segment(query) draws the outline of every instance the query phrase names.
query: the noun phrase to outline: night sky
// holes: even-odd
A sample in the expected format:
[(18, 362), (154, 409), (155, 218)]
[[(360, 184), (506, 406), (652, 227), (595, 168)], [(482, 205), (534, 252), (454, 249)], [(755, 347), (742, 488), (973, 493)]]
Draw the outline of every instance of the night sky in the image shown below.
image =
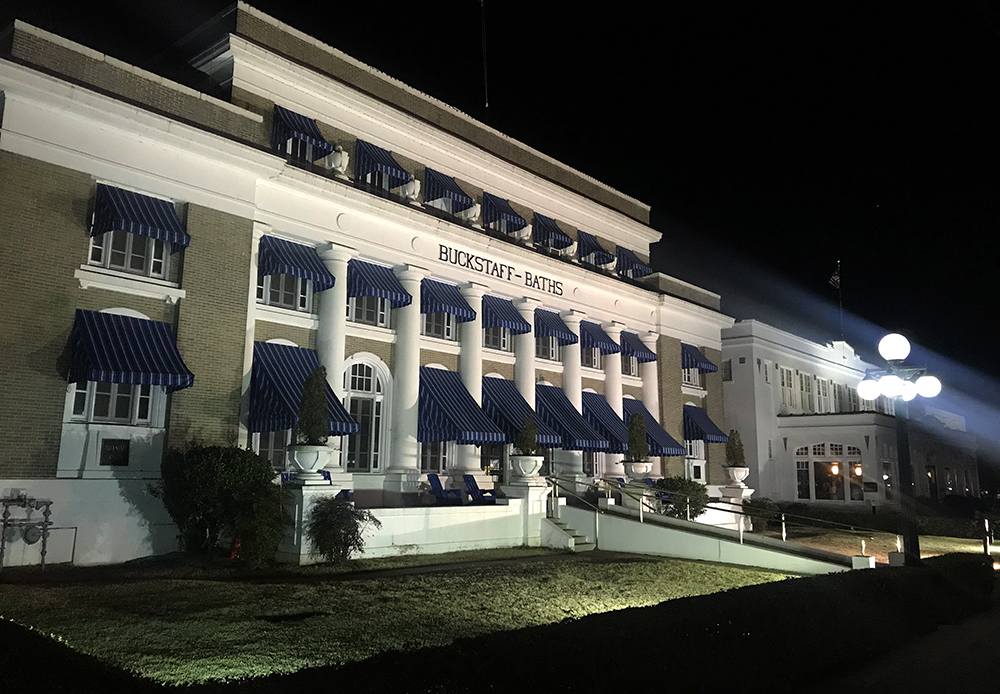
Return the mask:
[[(1000, 221), (1000, 4), (995, 2), (879, 3), (675, 3), (600, 4), (486, 0), (489, 108), (484, 107), (480, 4), (475, 0), (410, 3), (318, 3), (299, 0), (252, 0), (257, 8), (652, 206), (652, 225), (664, 233), (652, 256), (657, 269), (723, 294), (723, 311), (738, 318), (757, 318), (823, 343), (841, 337), (838, 294), (827, 282), (841, 260), (844, 335), (866, 358), (877, 360), (874, 345), (886, 329), (904, 332), (916, 345), (914, 357), (940, 375), (947, 389), (937, 405), (965, 414), (973, 427), (1000, 440), (1000, 368), (994, 333)], [(177, 39), (230, 4), (225, 0), (111, 0), (64, 3), (47, 0), (13, 0), (0, 7), (0, 26), (17, 17), (168, 77)]]

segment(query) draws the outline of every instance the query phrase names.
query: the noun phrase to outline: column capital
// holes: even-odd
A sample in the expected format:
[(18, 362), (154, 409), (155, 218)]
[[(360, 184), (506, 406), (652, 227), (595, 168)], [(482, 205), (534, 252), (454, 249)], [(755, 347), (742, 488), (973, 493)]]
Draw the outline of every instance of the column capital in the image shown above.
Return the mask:
[(618, 321), (611, 321), (601, 325), (610, 338), (611, 337), (617, 341), (620, 337), (621, 333), (626, 327), (624, 324)]
[(258, 221), (253, 221), (253, 236), (257, 241), (263, 236), (269, 234), (272, 230), (272, 225)]
[(657, 351), (659, 333), (652, 331), (648, 331), (639, 335), (640, 339), (646, 347), (650, 348), (655, 354)]
[(356, 249), (333, 243), (331, 243), (318, 252), (319, 257), (325, 262), (338, 261), (345, 263), (354, 258), (358, 257), (359, 253)]
[(481, 298), (489, 289), (487, 285), (474, 282), (469, 282), (457, 286), (458, 287), (462, 296), (466, 298)]
[(587, 313), (577, 310), (571, 309), (560, 313), (561, 318), (568, 327), (572, 327), (579, 328), (579, 323), (587, 317)]
[(420, 281), (431, 273), (428, 269), (410, 264), (398, 265), (393, 268), (397, 278), (401, 280)]

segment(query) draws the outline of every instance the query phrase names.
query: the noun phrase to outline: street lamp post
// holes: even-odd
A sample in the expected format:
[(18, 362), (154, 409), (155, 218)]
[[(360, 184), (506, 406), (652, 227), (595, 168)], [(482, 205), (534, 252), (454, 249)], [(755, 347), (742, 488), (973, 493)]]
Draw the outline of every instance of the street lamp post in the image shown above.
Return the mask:
[(878, 344), (879, 353), (887, 363), (887, 368), (867, 372), (865, 378), (857, 387), (858, 396), (870, 401), (882, 394), (893, 399), (896, 428), (897, 450), (897, 462), (899, 470), (901, 517), (901, 531), (905, 564), (911, 566), (920, 565), (919, 537), (916, 520), (912, 470), (911, 466), (907, 424), (908, 402), (918, 395), (927, 398), (935, 397), (941, 391), (941, 383), (936, 377), (927, 374), (925, 367), (908, 365), (904, 363), (910, 351), (910, 345), (906, 338), (898, 334), (888, 334)]

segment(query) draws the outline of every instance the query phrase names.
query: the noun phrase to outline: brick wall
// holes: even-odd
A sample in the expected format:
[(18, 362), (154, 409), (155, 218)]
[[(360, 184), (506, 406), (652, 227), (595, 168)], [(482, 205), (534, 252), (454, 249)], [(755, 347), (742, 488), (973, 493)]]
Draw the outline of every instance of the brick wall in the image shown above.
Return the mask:
[[(724, 433), (728, 433), (725, 423), (724, 412), (723, 389), (721, 366), (722, 361), (721, 351), (700, 347), (701, 351), (709, 361), (720, 367), (717, 372), (704, 374), (704, 383), (707, 393), (704, 399), (704, 407), (709, 417)], [(712, 484), (722, 484), (728, 479), (722, 468), (725, 458), (725, 444), (719, 443), (706, 444), (707, 456), (707, 483)]]
[(585, 390), (590, 389), (601, 395), (605, 395), (605, 382), (602, 380), (588, 378), (584, 377), (582, 380), (582, 388)]
[[(685, 401), (681, 388), (681, 341), (675, 338), (662, 335), (658, 339), (657, 349), (658, 373), (660, 385), (660, 424), (677, 441), (683, 445), (683, 405)], [(663, 457), (662, 472), (664, 476), (676, 476), (684, 474), (684, 456)]]
[(425, 366), (429, 364), (440, 364), (452, 371), (458, 371), (458, 355), (426, 349), (421, 349), (420, 354), (420, 365)]
[(315, 349), (315, 331), (259, 319), (255, 322), (254, 341), (265, 341), (276, 339), (288, 340), (303, 348)]
[(630, 396), (641, 401), (642, 401), (642, 388), (638, 386), (623, 384), (622, 388), (623, 396)]
[(502, 375), (505, 379), (512, 380), (514, 379), (514, 365), (510, 364), (486, 360), (483, 360), (482, 371), (483, 375), (494, 373)]
[(557, 372), (543, 370), (536, 367), (536, 383), (544, 380), (557, 387), (561, 388), (563, 382), (561, 373)]
[(392, 343), (379, 341), (360, 337), (348, 336), (345, 339), (345, 356), (349, 356), (361, 352), (365, 352), (373, 354), (379, 357), (387, 366), (391, 370), (393, 367), (393, 349), (394, 347)]

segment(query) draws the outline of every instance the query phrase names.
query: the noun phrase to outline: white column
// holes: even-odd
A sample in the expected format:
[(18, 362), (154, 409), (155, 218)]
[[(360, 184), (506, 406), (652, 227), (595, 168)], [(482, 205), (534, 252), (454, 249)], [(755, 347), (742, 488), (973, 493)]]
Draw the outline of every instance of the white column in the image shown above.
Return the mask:
[[(485, 285), (470, 282), (459, 287), (463, 297), (476, 314), (476, 318), (459, 324), (460, 352), (458, 363), (459, 373), (466, 388), (477, 404), (482, 404), (482, 350), (483, 338), (482, 315), (482, 297), (487, 289)], [(458, 445), (456, 460), (450, 482), (452, 487), (464, 488), (463, 475), (470, 474), (476, 476), (478, 485), (492, 487), (492, 481), (482, 473), (480, 449), (473, 445)]]
[(519, 392), (530, 407), (535, 408), (535, 360), (534, 311), (540, 305), (540, 301), (526, 297), (513, 302), (515, 306), (521, 315), (532, 327), (532, 331), (524, 334), (513, 336), (515, 357), (514, 378), (515, 384)]
[[(621, 353), (603, 355), (602, 362), (605, 375), (605, 396), (612, 408), (619, 416), (623, 416), (623, 398), (621, 364)], [(614, 478), (624, 476), (623, 455), (608, 453), (605, 456), (605, 478)], [(621, 345), (621, 332), (625, 326), (619, 322), (616, 321), (602, 325), (605, 331), (611, 339)]]
[[(562, 381), (564, 393), (576, 410), (582, 414), (582, 380), (580, 344), (578, 343), (565, 345), (560, 349), (563, 367)], [(583, 478), (583, 451), (560, 450), (555, 452), (554, 459), (557, 464), (560, 476), (575, 479)], [(579, 337), (580, 333), (580, 322), (586, 316), (582, 312), (572, 310), (561, 312), (560, 316), (567, 327)]]
[[(642, 379), (642, 397), (643, 403), (654, 419), (658, 422), (660, 421), (658, 369), (658, 360), (640, 364), (640, 375)], [(647, 332), (639, 336), (643, 343), (651, 352), (658, 355), (658, 332)], [(662, 459), (651, 458), (653, 475), (663, 475)]]
[(384, 485), (386, 503), (390, 505), (401, 505), (411, 500), (407, 496), (419, 492), (419, 464), (417, 434), (418, 416), (421, 317), (420, 308), (421, 280), (429, 273), (425, 269), (411, 265), (395, 267), (395, 272), (402, 286), (413, 298), (411, 304), (397, 309), (394, 316), (396, 337), (393, 361), (393, 373), (391, 443), (389, 454), (389, 464)]

